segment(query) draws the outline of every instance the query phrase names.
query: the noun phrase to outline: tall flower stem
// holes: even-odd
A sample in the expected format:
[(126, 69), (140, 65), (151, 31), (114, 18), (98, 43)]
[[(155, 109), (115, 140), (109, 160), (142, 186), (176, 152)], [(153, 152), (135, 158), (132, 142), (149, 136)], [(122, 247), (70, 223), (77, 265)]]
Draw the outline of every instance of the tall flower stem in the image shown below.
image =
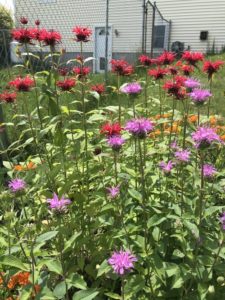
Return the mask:
[(175, 112), (176, 102), (175, 98), (173, 96), (172, 102), (173, 100), (172, 109), (172, 113), (170, 125), (170, 129), (169, 140), (169, 144), (168, 146), (170, 147), (172, 136), (172, 131), (174, 119)]
[(115, 180), (117, 186), (118, 183), (118, 172), (117, 159), (117, 155), (116, 151), (113, 151), (114, 159), (114, 164), (115, 176)]
[(147, 94), (148, 90), (148, 70), (149, 69), (145, 68), (145, 78), (144, 93), (144, 103), (145, 111), (145, 115), (147, 118), (148, 106), (148, 92)]
[(200, 153), (200, 159), (201, 175), (201, 180), (200, 187), (199, 200), (198, 207), (197, 211), (199, 220), (199, 229), (200, 231), (202, 220), (203, 208), (204, 192), (204, 155), (201, 151)]
[[(85, 153), (83, 161), (83, 171), (87, 187), (87, 196), (89, 199), (89, 171), (88, 152), (88, 134), (87, 125), (86, 114), (85, 95), (85, 80), (82, 74), (80, 79), (81, 81), (81, 97), (83, 114), (82, 115), (82, 120), (84, 132), (84, 139), (85, 137), (84, 144), (84, 149)], [(84, 43), (80, 42), (80, 46), (81, 64), (81, 75), (83, 72), (84, 63), (83, 60), (83, 44)], [(86, 171), (85, 169), (86, 166)]]
[(159, 112), (160, 116), (161, 119), (162, 115), (162, 98), (161, 83), (159, 79), (158, 85), (159, 91), (158, 90), (159, 95), (160, 107), (159, 106), (160, 110)]
[(200, 108), (198, 106), (198, 118), (197, 123), (199, 127), (200, 124)]
[(121, 279), (121, 300), (125, 300), (125, 285), (124, 276), (122, 276)]
[[(120, 76), (121, 75), (117, 74), (117, 88), (118, 96), (120, 96), (119, 95), (120, 91), (119, 93), (120, 85)], [(121, 101), (120, 97), (118, 97), (119, 100), (119, 123), (121, 123)]]
[[(207, 115), (209, 119), (210, 113), (210, 109), (211, 99), (209, 96), (208, 105), (208, 110)], [(212, 82), (212, 77), (209, 79), (210, 93), (212, 93), (212, 84), (213, 80)]]
[(187, 123), (188, 123), (187, 120), (188, 120), (189, 106), (188, 106), (187, 102), (185, 107), (185, 103), (182, 101), (184, 109), (184, 114), (183, 119), (184, 123), (183, 130), (183, 149), (185, 149), (186, 139)]

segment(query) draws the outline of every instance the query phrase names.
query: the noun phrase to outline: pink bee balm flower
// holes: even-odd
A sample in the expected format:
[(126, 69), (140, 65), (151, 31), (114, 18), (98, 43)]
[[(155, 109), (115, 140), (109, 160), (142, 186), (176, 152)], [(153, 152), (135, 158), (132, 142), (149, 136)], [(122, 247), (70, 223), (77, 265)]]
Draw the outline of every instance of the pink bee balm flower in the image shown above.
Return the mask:
[(175, 157), (178, 161), (183, 162), (188, 162), (190, 159), (190, 151), (186, 150), (180, 150), (175, 152)]
[(148, 132), (152, 131), (154, 127), (152, 122), (149, 120), (145, 118), (140, 118), (138, 119), (134, 119), (127, 122), (126, 125), (125, 129), (136, 137), (140, 138), (144, 138), (146, 137)]
[(200, 82), (194, 79), (190, 78), (188, 78), (184, 83), (185, 87), (192, 90), (200, 87), (201, 83), (200, 85)]
[(71, 204), (71, 200), (69, 199), (65, 199), (64, 197), (60, 198), (58, 197), (56, 193), (54, 193), (53, 196), (53, 198), (49, 199), (47, 199), (47, 203), (49, 203), (49, 205), (50, 209), (60, 212), (61, 212), (65, 211), (66, 207), (70, 204)]
[(213, 178), (217, 171), (215, 167), (212, 165), (208, 164), (204, 164), (203, 167), (203, 176), (206, 178)]
[(213, 128), (205, 127), (199, 127), (196, 132), (195, 131), (192, 135), (192, 138), (195, 143), (196, 148), (204, 148), (209, 147), (212, 143), (217, 142), (221, 142), (221, 140), (219, 136), (218, 136)]
[(222, 227), (225, 231), (225, 213), (224, 211), (221, 217), (220, 218), (220, 222), (222, 223)]
[(112, 148), (113, 150), (118, 151), (120, 150), (122, 146), (125, 142), (125, 139), (122, 137), (118, 135), (113, 135), (115, 136), (110, 136), (108, 139), (108, 143)]
[(127, 251), (122, 251), (122, 250), (118, 252), (114, 252), (110, 259), (109, 258), (108, 262), (112, 267), (115, 273), (122, 276), (123, 275), (127, 272), (128, 272), (135, 267), (133, 263), (137, 261), (137, 259), (129, 250)]
[(209, 90), (205, 90), (197, 89), (193, 91), (189, 94), (192, 100), (195, 104), (200, 105), (207, 101), (212, 95)]
[(142, 88), (140, 84), (136, 82), (131, 82), (133, 83), (130, 83), (123, 85), (120, 89), (121, 92), (132, 96), (135, 96), (141, 93), (142, 89)]
[(164, 161), (161, 161), (159, 164), (159, 166), (164, 173), (164, 174), (168, 174), (172, 171), (173, 167), (175, 164), (174, 162), (170, 161), (167, 162), (169, 163), (165, 163)]
[(12, 192), (16, 192), (21, 191), (25, 189), (26, 185), (25, 181), (21, 179), (14, 179), (10, 181), (8, 185), (8, 186), (11, 190)]
[(116, 187), (111, 187), (107, 188), (107, 190), (109, 194), (109, 195), (111, 198), (115, 198), (119, 195), (120, 191), (120, 187), (118, 186), (114, 186)]

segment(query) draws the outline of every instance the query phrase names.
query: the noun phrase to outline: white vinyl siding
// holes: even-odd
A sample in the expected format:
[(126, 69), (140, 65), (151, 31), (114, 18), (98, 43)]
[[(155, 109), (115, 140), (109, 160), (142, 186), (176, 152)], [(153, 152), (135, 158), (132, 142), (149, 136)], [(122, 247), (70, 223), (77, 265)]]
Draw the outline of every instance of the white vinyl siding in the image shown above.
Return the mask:
[[(63, 38), (63, 45), (66, 49), (67, 52), (80, 52), (80, 45), (72, 40), (74, 36), (72, 32), (72, 28), (77, 25), (88, 26), (94, 31), (94, 26), (105, 25), (106, 1), (102, 0), (58, 0), (50, 5), (44, 5), (39, 2), (49, 0), (15, 0), (16, 4), (16, 19), (19, 20), (21, 16), (29, 17), (29, 25), (33, 25), (35, 20), (39, 19), (41, 23), (40, 27), (45, 27), (48, 29), (54, 29), (60, 32)], [(125, 52), (133, 53), (140, 52), (142, 43), (142, 0), (109, 0), (109, 24), (112, 25), (113, 40), (112, 44), (113, 52), (127, 53)], [(86, 52), (93, 52), (94, 46), (94, 37), (92, 37), (91, 41), (83, 46)], [(115, 35), (115, 30), (119, 34)]]
[[(217, 52), (221, 50), (221, 47), (225, 45), (225, 0), (157, 0), (156, 3), (164, 18), (171, 20), (172, 22), (170, 45), (176, 41), (184, 42), (186, 49), (189, 45), (191, 50), (196, 51), (201, 51), (205, 52), (212, 47), (214, 40)], [(209, 36), (207, 41), (200, 41), (200, 31), (209, 31)]]

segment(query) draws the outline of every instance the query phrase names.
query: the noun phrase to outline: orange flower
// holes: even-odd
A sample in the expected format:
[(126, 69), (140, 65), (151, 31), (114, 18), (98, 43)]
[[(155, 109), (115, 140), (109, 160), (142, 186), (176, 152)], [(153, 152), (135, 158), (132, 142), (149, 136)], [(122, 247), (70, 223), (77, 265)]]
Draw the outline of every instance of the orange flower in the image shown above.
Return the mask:
[(25, 171), (34, 169), (38, 166), (36, 165), (35, 165), (32, 161), (30, 162), (26, 165), (27, 164), (23, 165), (19, 165), (21, 164), (14, 166), (14, 170), (19, 171)]
[(153, 138), (157, 138), (155, 137), (161, 135), (161, 131), (158, 129), (156, 130), (148, 135), (150, 136), (148, 137)]
[(220, 136), (221, 140), (225, 141), (225, 133), (224, 135)]
[(189, 116), (188, 121), (191, 123), (196, 123), (198, 119), (198, 116), (196, 115), (191, 115), (193, 116)]
[(8, 283), (8, 287), (9, 289), (13, 289), (16, 285), (24, 286), (28, 284), (29, 284), (29, 279), (30, 273), (28, 272), (21, 272), (16, 274), (11, 277)]
[(210, 119), (210, 125), (212, 126), (216, 125), (217, 121), (216, 117), (215, 116), (211, 116)]

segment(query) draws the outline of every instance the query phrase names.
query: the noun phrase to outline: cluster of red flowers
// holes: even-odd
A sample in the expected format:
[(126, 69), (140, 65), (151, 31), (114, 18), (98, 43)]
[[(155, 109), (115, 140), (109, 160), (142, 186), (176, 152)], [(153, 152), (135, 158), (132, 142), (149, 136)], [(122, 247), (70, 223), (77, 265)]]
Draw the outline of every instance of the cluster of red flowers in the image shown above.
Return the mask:
[(79, 78), (81, 78), (87, 76), (90, 72), (91, 71), (90, 67), (87, 67), (84, 66), (80, 67), (75, 67), (74, 66), (73, 71), (78, 77)]
[(186, 94), (186, 90), (183, 85), (186, 78), (181, 76), (177, 76), (173, 79), (175, 80), (169, 80), (164, 84), (163, 89), (167, 90), (168, 94), (174, 96), (177, 100), (181, 100), (185, 98)]
[(41, 31), (40, 29), (38, 36), (39, 34), (39, 41), (44, 43), (45, 46), (50, 46), (52, 47), (61, 42), (62, 37), (61, 36), (59, 32), (53, 30), (47, 31), (46, 29), (42, 29)]
[(0, 94), (0, 100), (4, 102), (10, 103), (14, 103), (16, 99), (17, 95), (15, 92), (8, 92), (6, 91)]
[(133, 66), (131, 65), (126, 61), (122, 59), (119, 60), (113, 59), (111, 61), (112, 68), (112, 72), (113, 72), (119, 75), (123, 76), (127, 76), (131, 75), (134, 71)]
[(158, 63), (164, 65), (169, 65), (173, 63), (175, 59), (176, 55), (174, 53), (166, 51), (164, 51), (164, 53), (157, 58)]
[(204, 55), (202, 53), (198, 52), (185, 51), (182, 56), (183, 61), (184, 60), (191, 65), (196, 66), (196, 65), (199, 61), (203, 61), (204, 57)]
[(148, 75), (152, 76), (152, 78), (153, 76), (155, 80), (159, 80), (164, 78), (164, 77), (167, 73), (167, 69), (163, 69), (159, 67), (156, 69), (152, 69), (148, 71)]
[(147, 67), (151, 66), (153, 63), (151, 58), (146, 55), (141, 55), (139, 58), (140, 63), (144, 66)]
[(94, 84), (91, 88), (91, 90), (96, 92), (100, 95), (104, 93), (105, 92), (105, 88), (104, 84), (96, 84), (95, 86)]
[(76, 81), (74, 79), (66, 78), (62, 81), (57, 81), (57, 83), (56, 83), (58, 87), (61, 87), (59, 88), (63, 91), (69, 91), (76, 85)]
[(208, 78), (211, 79), (213, 74), (217, 72), (224, 63), (224, 62), (219, 60), (214, 62), (206, 61), (205, 60), (203, 67), (203, 71), (208, 74)]
[(102, 134), (105, 134), (107, 136), (120, 135), (120, 134), (123, 129), (119, 123), (112, 123), (108, 122), (104, 124), (103, 124), (100, 130), (101, 135)]
[(34, 80), (28, 76), (27, 76), (23, 78), (22, 77), (18, 77), (14, 80), (9, 82), (9, 85), (14, 87), (15, 88), (19, 91), (22, 92), (26, 92), (30, 91), (31, 87), (35, 86), (34, 85)]
[(90, 37), (92, 33), (92, 30), (90, 28), (86, 27), (84, 27), (76, 26), (73, 30), (73, 34), (74, 32), (76, 36), (75, 41), (80, 42), (88, 42)]
[(22, 44), (30, 44), (32, 40), (34, 40), (36, 37), (36, 30), (32, 28), (19, 28), (17, 29), (13, 29), (12, 32), (12, 38)]

